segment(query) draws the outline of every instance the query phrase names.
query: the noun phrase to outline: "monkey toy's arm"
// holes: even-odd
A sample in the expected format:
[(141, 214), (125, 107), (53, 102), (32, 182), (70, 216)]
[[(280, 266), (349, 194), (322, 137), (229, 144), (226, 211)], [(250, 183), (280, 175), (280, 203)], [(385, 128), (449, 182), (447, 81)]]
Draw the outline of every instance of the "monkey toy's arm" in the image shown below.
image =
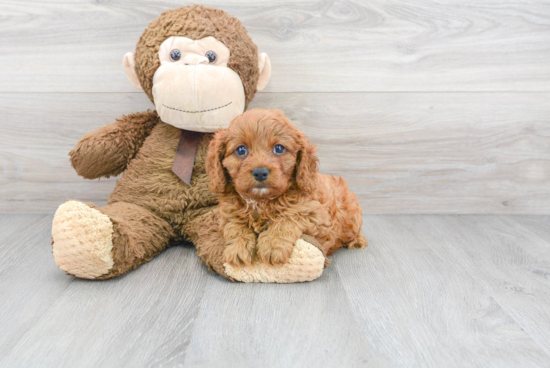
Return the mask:
[(135, 155), (155, 125), (159, 122), (159, 118), (156, 112), (150, 111), (141, 113), (137, 113), (124, 116), (115, 122), (83, 136), (79, 141), (73, 150), (69, 153), (72, 166), (79, 175), (87, 179), (93, 179), (101, 177), (115, 176), (123, 172), (126, 168), (129, 162)]

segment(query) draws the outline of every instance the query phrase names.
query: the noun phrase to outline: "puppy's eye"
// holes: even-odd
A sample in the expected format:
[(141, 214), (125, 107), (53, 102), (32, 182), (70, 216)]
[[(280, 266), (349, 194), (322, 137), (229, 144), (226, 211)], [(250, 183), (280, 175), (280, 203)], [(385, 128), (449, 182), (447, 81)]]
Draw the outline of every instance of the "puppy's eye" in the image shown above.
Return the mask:
[(281, 155), (285, 153), (286, 151), (285, 147), (280, 144), (278, 144), (274, 146), (273, 150), (274, 154), (279, 155)]
[(176, 49), (172, 49), (170, 55), (171, 60), (176, 61), (177, 61), (181, 58), (181, 54), (180, 50)]
[(210, 64), (211, 63), (214, 63), (216, 60), (217, 56), (215, 52), (213, 51), (207, 51), (205, 55), (208, 59)]
[(247, 155), (248, 151), (246, 146), (244, 145), (242, 145), (236, 148), (235, 152), (238, 157), (243, 157)]

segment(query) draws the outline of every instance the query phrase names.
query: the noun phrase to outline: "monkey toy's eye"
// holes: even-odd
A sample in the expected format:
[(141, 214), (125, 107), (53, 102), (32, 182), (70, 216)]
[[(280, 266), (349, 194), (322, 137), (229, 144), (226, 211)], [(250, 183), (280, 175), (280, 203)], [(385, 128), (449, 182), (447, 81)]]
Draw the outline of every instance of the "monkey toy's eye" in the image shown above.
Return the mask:
[(280, 144), (276, 144), (273, 149), (274, 154), (279, 155), (281, 155), (285, 153), (286, 151), (285, 147)]
[(170, 56), (173, 61), (177, 61), (181, 58), (181, 54), (180, 50), (176, 49), (175, 49), (171, 51)]
[(211, 63), (214, 63), (216, 60), (217, 56), (215, 52), (213, 51), (207, 51), (205, 55), (208, 59), (210, 64)]
[(235, 152), (238, 157), (243, 157), (247, 155), (248, 151), (246, 146), (244, 145), (242, 145), (236, 148)]

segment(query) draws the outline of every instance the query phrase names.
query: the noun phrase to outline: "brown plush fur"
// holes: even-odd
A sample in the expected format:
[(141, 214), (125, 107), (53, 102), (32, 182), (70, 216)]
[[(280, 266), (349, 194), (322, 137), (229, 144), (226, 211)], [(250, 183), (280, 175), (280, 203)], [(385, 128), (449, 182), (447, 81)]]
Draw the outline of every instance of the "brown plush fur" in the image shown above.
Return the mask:
[[(236, 266), (250, 265), (256, 255), (261, 261), (275, 265), (287, 263), (296, 240), (305, 234), (315, 237), (320, 243), (324, 254), (329, 254), (341, 247), (362, 248), (367, 245), (366, 239), (360, 233), (362, 222), (362, 212), (355, 194), (350, 191), (343, 179), (318, 173), (315, 147), (310, 144), (304, 134), (296, 129), (281, 111), (253, 109), (234, 119), (228, 129), (218, 131), (211, 143), (206, 165), (211, 181), (212, 190), (220, 193), (219, 206), (221, 217), (220, 227), (226, 241), (226, 248), (223, 253), (224, 261)], [(260, 182), (253, 177), (252, 171), (257, 168), (267, 168), (270, 174), (265, 181)], [(244, 145), (249, 154), (239, 158), (234, 150)], [(283, 145), (287, 151), (280, 155), (274, 154), (274, 147), (277, 143)]]
[(72, 166), (79, 169), (78, 174), (87, 179), (93, 179), (104, 177), (116, 176), (120, 174), (124, 171), (156, 124), (160, 122), (158, 115), (154, 112), (149, 111), (147, 112), (133, 114), (117, 119), (116, 123), (106, 126), (85, 135), (81, 138), (77, 145), (69, 154)]
[[(217, 197), (209, 188), (209, 179), (205, 169), (206, 152), (213, 134), (204, 134), (200, 140), (190, 186), (182, 181), (171, 171), (181, 130), (162, 122), (156, 112), (149, 111), (125, 116), (114, 123), (85, 135), (70, 153), (71, 162), (78, 174), (88, 179), (113, 176), (124, 173), (110, 197), (107, 206), (98, 208), (92, 204), (86, 204), (108, 216), (113, 224), (113, 251), (114, 266), (108, 274), (98, 277), (104, 279), (121, 275), (151, 259), (173, 242), (183, 239), (193, 242), (201, 259), (214, 271), (225, 276), (221, 255), (224, 240), (218, 232), (217, 207)], [(238, 19), (221, 10), (195, 5), (167, 11), (149, 25), (141, 37), (136, 47), (136, 62), (135, 71), (147, 95), (152, 100), (152, 78), (160, 64), (158, 56), (159, 45), (170, 36), (180, 36), (196, 39), (212, 36), (221, 41), (232, 51), (228, 66), (239, 75), (244, 86), (247, 106), (254, 96), (259, 74), (257, 48)]]
[[(203, 134), (198, 147), (190, 186), (181, 181), (171, 170), (181, 130), (159, 121), (157, 113), (148, 113), (155, 125), (135, 156), (128, 164), (123, 176), (118, 182), (105, 207), (99, 208), (91, 204), (87, 204), (110, 217), (113, 224), (114, 235), (113, 242), (113, 256), (115, 265), (108, 274), (99, 279), (110, 278), (125, 273), (151, 259), (172, 242), (184, 239), (195, 243), (203, 260), (211, 269), (223, 274), (223, 264), (215, 258), (215, 248), (201, 249), (202, 244), (212, 245), (212, 238), (199, 237), (198, 233), (205, 228), (217, 228), (215, 216), (211, 213), (216, 209), (217, 197), (209, 188), (209, 179), (205, 169), (205, 160), (211, 134)], [(89, 147), (103, 144), (105, 135), (119, 130), (120, 121), (97, 131), (99, 136), (87, 135), (85, 140), (80, 141), (71, 154), (73, 166), (80, 175), (87, 173), (92, 176), (88, 167), (94, 162), (84, 154), (83, 144)], [(125, 124), (134, 123), (142, 126), (143, 114), (136, 114), (126, 117)], [(114, 152), (106, 150), (104, 155), (108, 158)], [(114, 175), (112, 171), (100, 173), (106, 175)], [(121, 149), (115, 146), (114, 150)], [(102, 160), (109, 161), (100, 156)]]
[[(202, 261), (212, 270), (226, 277), (222, 256), (225, 242), (219, 231), (219, 221), (217, 213), (217, 196), (209, 188), (210, 181), (205, 169), (207, 150), (213, 134), (203, 134), (200, 140), (190, 185), (183, 182), (171, 171), (181, 130), (162, 122), (156, 112), (148, 112), (126, 115), (114, 123), (85, 135), (70, 153), (71, 163), (79, 175), (89, 179), (123, 174), (105, 207), (99, 208), (92, 204), (85, 204), (108, 216), (113, 225), (112, 254), (114, 265), (108, 273), (96, 278), (106, 279), (121, 275), (150, 260), (172, 243), (183, 239), (193, 242)], [(191, 6), (166, 12), (150, 24), (143, 34), (136, 48), (136, 72), (145, 91), (151, 99), (152, 78), (159, 65), (158, 50), (161, 43), (170, 36), (181, 36), (198, 39), (212, 35), (229, 47), (231, 54), (228, 66), (238, 73), (244, 85), (247, 105), (255, 94), (259, 71), (256, 47), (239, 21), (222, 11), (201, 6)]]
[(142, 87), (153, 102), (152, 89), (152, 83), (153, 75), (160, 65), (158, 54), (160, 45), (163, 41), (172, 36), (181, 36), (196, 40), (211, 36), (224, 43), (232, 51), (227, 65), (238, 74), (243, 84), (246, 96), (245, 109), (256, 93), (257, 83), (259, 77), (258, 54), (258, 48), (252, 41), (246, 29), (238, 19), (229, 15), (224, 11), (199, 5), (194, 5), (166, 11), (151, 23), (142, 35), (136, 47), (135, 58), (136, 62), (135, 71), (140, 81)]

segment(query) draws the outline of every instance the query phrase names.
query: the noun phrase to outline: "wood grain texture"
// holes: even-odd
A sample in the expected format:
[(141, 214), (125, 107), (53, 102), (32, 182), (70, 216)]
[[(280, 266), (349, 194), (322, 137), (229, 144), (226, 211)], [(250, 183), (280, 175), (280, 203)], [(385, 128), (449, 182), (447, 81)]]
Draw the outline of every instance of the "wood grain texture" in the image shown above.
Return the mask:
[[(462, 244), (455, 239), (470, 227), (473, 220), (451, 225), (459, 217), (391, 216), (365, 216), (363, 231), (370, 243), (368, 252), (354, 251), (337, 253), (333, 266), (337, 268), (359, 326), (366, 341), (374, 346), (379, 354), (392, 357), (393, 366), (513, 367), (518, 366), (545, 366), (548, 359), (547, 351), (537, 343), (487, 289), (478, 274), (471, 275), (470, 268), (477, 272), (486, 267), (493, 267), (493, 258), (484, 258), (474, 266), (469, 264), (470, 257), (454, 252), (453, 246)], [(498, 245), (490, 235), (477, 239), (487, 250), (498, 251)], [(420, 222), (445, 229), (433, 236), (423, 227), (416, 225)], [(521, 305), (526, 316), (530, 315), (528, 300), (524, 299)], [(532, 245), (528, 242), (520, 242), (517, 248), (528, 248)], [(540, 290), (539, 296), (546, 299), (549, 295), (549, 291)], [(542, 316), (531, 315), (535, 321)]]
[(371, 243), (365, 250), (338, 250), (322, 277), (311, 283), (288, 285), (243, 284), (232, 283), (206, 271), (191, 247), (179, 246), (169, 249), (152, 261), (122, 277), (107, 281), (79, 280), (66, 275), (56, 267), (51, 254), (50, 237), (52, 216), (32, 215), (0, 215), (0, 367), (32, 366), (49, 367), (200, 367), (420, 367), (547, 367), (550, 360), (550, 312), (547, 307), (550, 302), (550, 237), (545, 234), (547, 217), (530, 217), (529, 230), (512, 216), (365, 216), (363, 231)]
[(29, 223), (31, 223), (35, 220), (43, 217), (43, 215), (29, 215), (21, 214), (17, 215), (9, 214), (0, 214), (0, 243), (4, 244), (3, 243), (11, 234), (15, 233), (19, 233), (27, 228)]
[(536, 234), (545, 239), (550, 239), (550, 216), (512, 216), (511, 218), (522, 226)]
[[(481, 213), (550, 214), (550, 114), (550, 93), (416, 93), (280, 94), (262, 93), (251, 107), (280, 108), (318, 145), (322, 171), (343, 176), (353, 190), (357, 192), (365, 213)], [(89, 181), (79, 178), (70, 166), (67, 154), (82, 135), (114, 120), (122, 114), (145, 110), (153, 106), (143, 94), (31, 94), (0, 94), (0, 107), (6, 119), (0, 122), (0, 158), (2, 174), (0, 178), (0, 212), (51, 213), (68, 198), (104, 204), (114, 185), (114, 179)]]
[[(25, 217), (19, 217), (17, 223), (12, 223), (12, 231), (2, 230), (0, 237), (0, 325), (2, 329), (0, 336), (0, 366), (6, 367), (4, 359), (12, 350), (18, 340), (22, 339), (25, 335), (41, 318), (63, 292), (67, 289), (74, 279), (66, 276), (58, 269), (53, 261), (51, 242), (51, 216), (26, 215)], [(10, 223), (3, 215), (2, 223)]]
[[(336, 1), (315, 0), (258, 2), (251, 0), (213, 1), (207, 4), (227, 11), (241, 19), (260, 48), (272, 57), (273, 76), (267, 92), (433, 91), (550, 91), (550, 2), (538, 0), (433, 1), (425, 0), (412, 2), (404, 0)], [(134, 92), (122, 71), (121, 60), (126, 51), (132, 51), (144, 28), (163, 11), (191, 3), (177, 0), (148, 1), (101, 1), (83, 0), (55, 2), (20, 0), (3, 0), (0, 7), (3, 19), (0, 25), (0, 92)]]
[(45, 223), (33, 224), (24, 236), (13, 244), (6, 242), (1, 243), (0, 254), (11, 251), (14, 256), (0, 260), (0, 322), (3, 331), (0, 335), (0, 367), (29, 366), (54, 367), (99, 367), (174, 366), (173, 362), (182, 360), (189, 342), (207, 278), (212, 276), (200, 262), (193, 248), (188, 246), (169, 249), (152, 262), (125, 276), (109, 281), (95, 282), (66, 276), (56, 265), (51, 254), (51, 216), (41, 216)]
[(358, 367), (366, 366), (383, 367), (391, 366), (389, 357), (376, 353), (374, 345), (364, 340), (351, 313), (347, 296), (335, 269), (329, 267), (319, 279), (311, 283), (282, 285), (272, 284), (231, 284), (212, 277), (207, 284), (201, 310), (195, 323), (195, 330), (186, 356), (185, 367), (214, 367), (223, 362), (224, 367)]
[(550, 246), (549, 239), (538, 236), (507, 217), (479, 216), (440, 217), (436, 216), (426, 217), (404, 216), (393, 219), (396, 226), (403, 228), (406, 233), (414, 232), (418, 238), (423, 237), (425, 244), (433, 244), (432, 248), (436, 253), (442, 248), (447, 250), (445, 255), (452, 259), (486, 290), (489, 294), (501, 307), (546, 353), (550, 353), (550, 293), (550, 281), (548, 277), (550, 266)]
[[(260, 48), (271, 56), (273, 75), (267, 90), (256, 98), (253, 106), (284, 109), (321, 148), (322, 170), (344, 176), (360, 198), (366, 213), (469, 213), (550, 214), (550, 106), (550, 0), (417, 1), (413, 3), (404, 0), (374, 1), (275, 0), (266, 4), (250, 0), (214, 1), (206, 5), (222, 8), (241, 19)], [(124, 52), (132, 50), (145, 26), (163, 11), (187, 4), (180, 1), (102, 1), (82, 0), (57, 2), (22, 0), (7, 0), (0, 2), (0, 116), (0, 212), (50, 213), (67, 198), (81, 199), (104, 205), (115, 180), (82, 181), (68, 165), (67, 153), (82, 135), (124, 114), (151, 108), (150, 102), (127, 81), (120, 62)]]

